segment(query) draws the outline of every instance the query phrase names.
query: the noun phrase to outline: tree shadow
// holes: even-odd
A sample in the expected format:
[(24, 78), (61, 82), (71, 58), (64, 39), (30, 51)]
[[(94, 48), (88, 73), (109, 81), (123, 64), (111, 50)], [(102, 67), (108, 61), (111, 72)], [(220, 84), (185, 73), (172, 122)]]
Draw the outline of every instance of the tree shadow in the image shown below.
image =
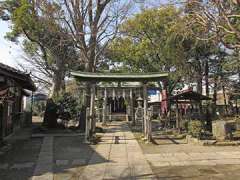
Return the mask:
[[(3, 179), (9, 179), (15, 180), (17, 176), (20, 179), (30, 179), (35, 175), (40, 177), (44, 175), (48, 175), (50, 173), (54, 173), (54, 178), (59, 179), (79, 179), (87, 166), (94, 167), (99, 165), (100, 168), (102, 168), (107, 164), (113, 164), (115, 161), (109, 161), (107, 157), (101, 153), (99, 154), (96, 148), (98, 148), (98, 144), (94, 145), (84, 144), (84, 136), (70, 136), (62, 137), (56, 136), (58, 137), (54, 137), (53, 144), (53, 161), (43, 166), (43, 168), (36, 174), (33, 173), (36, 167), (39, 154), (41, 150), (41, 145), (43, 141), (43, 138), (29, 138), (24, 140), (18, 141), (13, 146), (12, 150), (3, 155), (0, 155), (0, 166), (4, 163), (8, 163), (8, 167), (4, 170), (0, 169), (0, 177)], [(134, 138), (128, 138), (128, 140), (125, 136), (117, 135), (112, 136), (102, 136), (104, 137), (101, 142), (100, 140), (101, 146), (107, 146), (107, 149), (110, 144), (122, 144), (129, 140), (134, 140)], [(123, 132), (130, 131), (126, 123), (118, 123), (117, 125), (111, 124), (109, 125), (110, 129), (107, 133), (114, 133), (119, 131)], [(127, 167), (125, 173), (125, 169), (116, 173), (123, 173), (114, 177), (119, 177), (123, 177), (119, 179), (129, 179), (128, 173), (129, 169)], [(13, 168), (14, 164), (19, 164), (26, 165), (26, 163), (32, 163), (32, 166), (19, 168), (20, 169)], [(138, 176), (143, 178), (148, 176), (143, 173)], [(109, 140), (114, 140), (110, 143)]]

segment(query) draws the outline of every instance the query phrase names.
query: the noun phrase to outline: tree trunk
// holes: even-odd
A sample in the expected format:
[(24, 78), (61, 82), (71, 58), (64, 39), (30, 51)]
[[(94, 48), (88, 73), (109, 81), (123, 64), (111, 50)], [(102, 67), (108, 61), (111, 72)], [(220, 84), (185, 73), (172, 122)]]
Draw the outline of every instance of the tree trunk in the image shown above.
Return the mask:
[(65, 77), (66, 73), (65, 68), (65, 61), (60, 58), (57, 58), (56, 61), (56, 68), (53, 75), (52, 83), (52, 87), (51, 92), (48, 99), (44, 116), (44, 119), (43, 124), (50, 128), (54, 128), (57, 127), (57, 116), (58, 118), (57, 111), (58, 107), (57, 106), (54, 102), (54, 98), (59, 96), (61, 92), (64, 92), (65, 90)]
[(217, 99), (217, 76), (214, 77), (214, 84), (213, 93), (213, 97), (212, 101), (213, 99), (212, 109), (212, 113), (214, 117), (216, 117), (216, 113), (217, 103), (216, 105)]
[[(208, 59), (206, 59), (205, 68), (205, 80), (206, 92), (206, 96), (209, 97), (209, 68)], [(207, 123), (206, 125), (208, 130), (210, 131), (212, 130), (212, 126), (211, 117), (209, 111), (209, 103), (207, 103), (206, 112), (206, 123)]]
[(203, 77), (202, 79), (202, 75), (203, 74), (199, 73), (197, 79), (197, 92), (200, 94), (202, 94), (202, 81)]
[[(202, 78), (203, 80), (202, 73), (200, 72), (198, 73), (197, 82), (197, 92), (200, 94), (202, 94)], [(199, 108), (200, 116), (202, 115), (202, 104), (200, 100), (199, 104)]]
[(0, 146), (1, 148), (1, 144), (3, 140), (3, 127), (4, 129), (3, 124), (3, 106), (4, 105), (0, 104)]
[(228, 115), (228, 110), (226, 96), (225, 87), (223, 84), (222, 88), (224, 101), (225, 111), (226, 115)]
[(65, 78), (66, 72), (65, 67), (65, 63), (64, 63), (65, 61), (60, 58), (57, 58), (56, 63), (56, 70), (55, 70), (53, 75), (52, 86), (50, 96), (50, 98), (52, 98), (56, 97), (60, 95), (60, 93), (65, 91)]
[(201, 94), (202, 94), (202, 82), (203, 78), (202, 71), (202, 66), (200, 61), (197, 57), (196, 61), (197, 59), (196, 63), (197, 67), (196, 65), (196, 69), (195, 69), (197, 74), (195, 75), (197, 75), (196, 79), (197, 85), (197, 92)]
[(208, 60), (206, 60), (205, 69), (205, 78), (206, 92), (206, 96), (210, 97), (209, 96), (209, 67)]
[(60, 93), (65, 91), (65, 82), (62, 76), (63, 76), (61, 72), (56, 72), (54, 75), (52, 85), (51, 92), (49, 97), (52, 98), (57, 97), (61, 94)]
[(43, 125), (49, 128), (56, 128), (57, 126), (57, 117), (58, 119), (57, 112), (57, 108), (58, 108), (56, 104), (54, 102), (52, 98), (50, 98), (47, 100), (46, 109), (44, 115)]

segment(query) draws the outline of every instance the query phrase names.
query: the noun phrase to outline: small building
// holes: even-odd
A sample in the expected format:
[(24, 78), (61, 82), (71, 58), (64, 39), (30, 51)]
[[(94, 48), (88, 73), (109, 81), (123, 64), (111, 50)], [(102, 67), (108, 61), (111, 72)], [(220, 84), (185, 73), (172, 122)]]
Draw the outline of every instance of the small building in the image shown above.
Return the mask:
[(23, 124), (21, 116), (23, 115), (23, 97), (26, 96), (30, 96), (30, 94), (25, 90), (33, 91), (37, 90), (29, 74), (25, 74), (25, 73), (15, 69), (11, 67), (4, 64), (0, 63), (0, 140), (12, 134), (15, 130), (20, 128)]
[(170, 97), (171, 104), (174, 106), (175, 114), (175, 118), (174, 119), (175, 123), (174, 123), (178, 129), (182, 128), (184, 123), (183, 118), (184, 120), (195, 119), (201, 119), (199, 120), (207, 119), (203, 112), (202, 105), (202, 101), (208, 101), (212, 99), (208, 97), (196, 92), (191, 89), (189, 89), (177, 93), (176, 95)]

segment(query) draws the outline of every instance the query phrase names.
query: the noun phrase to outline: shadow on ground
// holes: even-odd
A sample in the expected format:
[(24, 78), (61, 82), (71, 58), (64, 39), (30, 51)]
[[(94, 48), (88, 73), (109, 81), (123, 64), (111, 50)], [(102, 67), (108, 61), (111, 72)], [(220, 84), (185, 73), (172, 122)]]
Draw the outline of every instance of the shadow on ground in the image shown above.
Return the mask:
[[(8, 140), (11, 145), (11, 149), (7, 151), (0, 155), (0, 180), (25, 180), (29, 179), (33, 176), (35, 168), (37, 164), (38, 158), (41, 151), (41, 146), (43, 142), (43, 138), (31, 138), (31, 128), (23, 129), (22, 132), (19, 132)], [(97, 160), (93, 163), (99, 164), (108, 161), (102, 157), (93, 150), (98, 146), (96, 145), (89, 145), (83, 143), (83, 137), (79, 136), (72, 137), (54, 137), (53, 144), (53, 158), (52, 167), (54, 175), (54, 179), (78, 179), (79, 176), (88, 163), (93, 153), (97, 156)], [(49, 173), (49, 170), (43, 168), (39, 176)], [(33, 124), (34, 129), (41, 124)], [(50, 166), (47, 163), (46, 166)]]

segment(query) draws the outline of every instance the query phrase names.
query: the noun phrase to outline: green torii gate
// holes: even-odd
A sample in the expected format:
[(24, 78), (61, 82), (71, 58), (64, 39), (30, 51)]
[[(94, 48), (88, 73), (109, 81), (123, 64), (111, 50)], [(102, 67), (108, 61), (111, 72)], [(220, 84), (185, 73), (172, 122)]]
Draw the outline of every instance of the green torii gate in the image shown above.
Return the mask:
[(151, 132), (152, 132), (150, 123), (147, 112), (148, 110), (148, 101), (147, 88), (147, 84), (148, 82), (161, 81), (168, 78), (168, 73), (98, 73), (86, 72), (74, 71), (70, 73), (76, 79), (79, 81), (89, 82), (91, 85), (91, 91), (90, 106), (89, 119), (87, 118), (85, 123), (90, 125), (91, 126), (86, 125), (86, 127), (90, 127), (91, 128), (86, 128), (85, 133), (85, 138), (86, 142), (88, 142), (90, 137), (90, 129), (93, 133), (95, 130), (96, 122), (93, 115), (94, 115), (94, 105), (96, 90), (96, 86), (94, 85), (98, 82), (141, 82), (143, 85), (143, 104), (144, 112), (143, 123), (144, 127), (143, 130), (144, 136), (147, 141), (151, 141)]

